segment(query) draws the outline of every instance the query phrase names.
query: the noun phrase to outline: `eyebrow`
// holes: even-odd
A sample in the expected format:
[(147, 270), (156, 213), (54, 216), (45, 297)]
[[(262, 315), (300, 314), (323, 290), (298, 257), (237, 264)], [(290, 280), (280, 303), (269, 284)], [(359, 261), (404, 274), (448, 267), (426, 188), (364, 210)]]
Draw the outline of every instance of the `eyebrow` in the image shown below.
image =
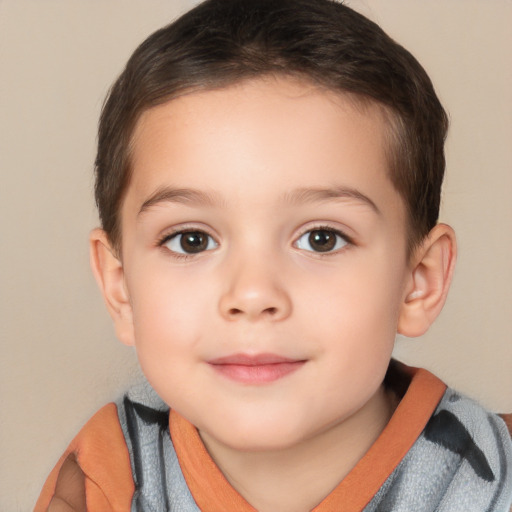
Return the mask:
[(374, 201), (364, 194), (356, 189), (342, 186), (337, 186), (330, 188), (300, 188), (287, 193), (285, 196), (285, 201), (292, 204), (297, 204), (315, 202), (321, 202), (326, 200), (347, 199), (354, 199), (367, 205), (378, 215), (381, 215), (381, 211), (377, 206)]
[[(321, 202), (326, 200), (347, 199), (354, 199), (369, 206), (376, 214), (381, 215), (381, 212), (375, 203), (367, 196), (355, 189), (348, 187), (339, 186), (330, 188), (299, 188), (284, 194), (284, 202), (294, 205), (299, 205), (304, 203)], [(211, 207), (220, 202), (215, 194), (188, 188), (174, 188), (165, 186), (156, 190), (142, 205), (138, 212), (138, 216), (142, 214), (150, 208), (160, 203), (166, 202), (188, 204)]]
[(138, 216), (157, 204), (166, 202), (187, 204), (188, 203), (203, 206), (212, 206), (218, 202), (213, 194), (198, 190), (186, 188), (174, 188), (166, 186), (158, 189), (146, 200), (144, 202), (138, 212)]

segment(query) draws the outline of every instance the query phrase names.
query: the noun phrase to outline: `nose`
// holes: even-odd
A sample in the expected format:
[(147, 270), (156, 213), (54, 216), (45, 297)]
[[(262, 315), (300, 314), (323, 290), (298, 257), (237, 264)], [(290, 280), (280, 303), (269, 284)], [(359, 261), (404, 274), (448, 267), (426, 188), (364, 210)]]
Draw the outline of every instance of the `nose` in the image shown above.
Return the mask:
[(231, 265), (229, 270), (225, 289), (219, 300), (219, 309), (222, 316), (229, 321), (244, 319), (255, 321), (261, 320), (276, 321), (283, 320), (289, 316), (292, 310), (292, 303), (290, 297), (279, 278), (277, 269), (261, 261), (257, 262), (246, 260), (235, 265)]

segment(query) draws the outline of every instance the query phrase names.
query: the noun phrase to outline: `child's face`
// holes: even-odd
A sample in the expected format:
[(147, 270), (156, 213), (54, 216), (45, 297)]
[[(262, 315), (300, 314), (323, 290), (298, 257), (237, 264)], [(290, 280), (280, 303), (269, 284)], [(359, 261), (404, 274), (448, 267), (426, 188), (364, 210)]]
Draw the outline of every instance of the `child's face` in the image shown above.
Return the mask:
[(293, 445), (337, 425), (374, 402), (387, 368), (410, 275), (406, 255), (405, 206), (387, 176), (385, 122), (376, 107), (358, 108), (345, 98), (294, 80), (255, 80), (220, 90), (191, 94), (145, 112), (134, 131), (133, 176), (122, 209), (122, 252), (125, 284), (133, 317), (133, 338), (144, 373), (162, 398), (212, 439), (238, 449), (270, 449)]

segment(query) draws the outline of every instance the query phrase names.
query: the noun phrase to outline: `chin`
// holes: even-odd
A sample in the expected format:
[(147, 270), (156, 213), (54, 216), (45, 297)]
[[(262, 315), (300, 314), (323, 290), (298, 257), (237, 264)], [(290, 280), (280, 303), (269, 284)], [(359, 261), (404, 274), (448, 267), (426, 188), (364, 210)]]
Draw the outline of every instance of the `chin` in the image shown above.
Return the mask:
[(280, 438), (276, 439), (275, 435), (268, 438), (239, 438), (235, 439), (231, 438), (227, 439), (225, 444), (233, 450), (241, 452), (274, 452), (288, 449), (296, 444), (296, 440), (292, 439), (282, 439)]
[(269, 422), (247, 425), (242, 423), (226, 431), (224, 427), (221, 431), (210, 430), (210, 436), (214, 438), (218, 441), (234, 450), (246, 452), (258, 452), (284, 450), (304, 440), (308, 437), (306, 432), (297, 425), (286, 425), (281, 422)]

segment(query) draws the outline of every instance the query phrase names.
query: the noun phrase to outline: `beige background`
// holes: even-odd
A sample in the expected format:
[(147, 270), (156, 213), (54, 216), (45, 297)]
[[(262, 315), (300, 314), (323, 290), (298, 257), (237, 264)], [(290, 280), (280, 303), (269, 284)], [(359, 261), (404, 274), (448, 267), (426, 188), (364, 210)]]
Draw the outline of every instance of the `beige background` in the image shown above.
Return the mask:
[[(88, 267), (87, 234), (96, 223), (91, 178), (97, 117), (106, 91), (133, 49), (144, 37), (192, 4), (192, 0), (0, 0), (0, 246), (0, 394), (0, 511), (10, 512), (30, 510), (46, 475), (75, 432), (96, 409), (119, 394), (137, 370), (133, 352), (117, 342)], [(452, 292), (442, 317), (428, 335), (419, 340), (398, 340), (397, 355), (410, 363), (425, 366), (492, 409), (512, 411), (512, 35), (512, 2), (508, 0), (354, 0), (347, 2), (374, 19), (417, 56), (429, 72), (453, 120), (448, 145), (448, 171), (441, 219), (453, 225), (459, 235), (460, 255)]]

